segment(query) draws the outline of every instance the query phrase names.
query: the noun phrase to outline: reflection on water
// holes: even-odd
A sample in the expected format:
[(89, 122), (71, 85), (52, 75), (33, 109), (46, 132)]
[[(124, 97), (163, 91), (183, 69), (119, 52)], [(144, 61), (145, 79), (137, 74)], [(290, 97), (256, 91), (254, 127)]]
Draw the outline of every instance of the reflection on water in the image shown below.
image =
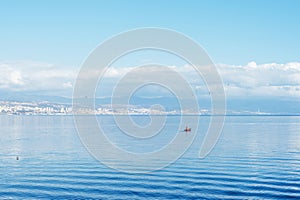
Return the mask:
[[(90, 156), (81, 143), (78, 136), (71, 116), (2, 116), (0, 118), (1, 133), (0, 138), (0, 173), (0, 199), (38, 199), (43, 198), (58, 199), (140, 199), (144, 198), (161, 199), (189, 199), (210, 198), (231, 199), (266, 198), (285, 199), (289, 197), (300, 198), (300, 117), (273, 116), (267, 117), (256, 116), (250, 117), (227, 117), (223, 133), (216, 146), (209, 156), (204, 159), (197, 158), (201, 144), (209, 122), (209, 117), (201, 117), (199, 123), (200, 129), (196, 139), (190, 149), (175, 163), (161, 170), (145, 174), (126, 174), (106, 167)], [(99, 122), (107, 132), (108, 137), (112, 142), (129, 151), (150, 151), (164, 145), (176, 134), (188, 134), (178, 131), (178, 116), (168, 117), (166, 127), (158, 138), (153, 138), (149, 141), (137, 142), (121, 134), (114, 125), (112, 116), (99, 116)], [(141, 115), (134, 119), (143, 123), (148, 121)], [(16, 160), (16, 156), (20, 156), (20, 160)], [(189, 124), (190, 128), (196, 125)]]

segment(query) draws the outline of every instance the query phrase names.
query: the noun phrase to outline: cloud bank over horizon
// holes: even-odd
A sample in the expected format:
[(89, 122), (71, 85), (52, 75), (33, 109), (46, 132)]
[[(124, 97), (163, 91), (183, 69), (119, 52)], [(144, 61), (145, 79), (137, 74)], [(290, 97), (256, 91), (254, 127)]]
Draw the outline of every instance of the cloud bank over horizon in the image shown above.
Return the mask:
[(222, 64), (218, 65), (219, 71), (223, 79), (226, 92), (227, 95), (231, 97), (238, 97), (242, 96), (255, 97), (287, 97), (300, 98), (300, 62), (292, 62), (284, 64), (271, 63), (263, 64), (259, 64), (259, 65), (254, 62), (249, 62), (246, 66), (236, 65), (230, 65)]
[[(223, 81), (227, 98), (254, 98), (258, 97), (275, 98), (293, 98), (300, 99), (300, 62), (291, 62), (283, 64), (274, 63), (258, 64), (250, 61), (247, 65), (216, 64)], [(41, 95), (58, 94), (71, 97), (75, 82), (79, 69), (74, 67), (69, 67), (40, 62), (26, 61), (12, 61), (8, 62), (0, 62), (0, 91), (25, 92), (34, 92)], [(170, 67), (189, 79), (192, 87), (197, 91), (201, 91), (205, 91), (205, 86), (195, 72), (192, 66), (185, 65), (180, 67), (170, 66)], [(119, 79), (131, 70), (134, 67), (110, 67), (104, 78), (108, 80), (106, 89), (109, 90), (111, 85), (110, 80), (115, 80)]]
[(73, 86), (74, 80), (78, 73), (76, 69), (69, 67), (46, 63), (42, 62), (30, 61), (11, 61), (7, 62), (0, 62), (0, 91), (25, 92), (34, 92), (38, 94), (48, 93), (55, 94), (56, 92), (59, 94), (71, 95)]

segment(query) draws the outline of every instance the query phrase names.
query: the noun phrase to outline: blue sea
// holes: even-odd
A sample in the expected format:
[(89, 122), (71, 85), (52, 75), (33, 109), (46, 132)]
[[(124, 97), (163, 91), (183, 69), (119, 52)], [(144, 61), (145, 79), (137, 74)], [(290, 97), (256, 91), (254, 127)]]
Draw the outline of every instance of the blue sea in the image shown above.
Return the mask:
[[(210, 116), (201, 116), (197, 136), (192, 145), (184, 155), (175, 162), (165, 168), (148, 173), (127, 173), (112, 169), (104, 165), (88, 153), (78, 136), (72, 116), (12, 116), (0, 115), (0, 199), (286, 199), (291, 198), (300, 199), (300, 116), (227, 116), (223, 131), (215, 147), (208, 156), (202, 159), (198, 158), (198, 153), (210, 120)], [(104, 129), (109, 130), (109, 138), (116, 144), (133, 151), (137, 149), (155, 147), (161, 145), (160, 141), (166, 142), (171, 134), (185, 134), (189, 138), (189, 133), (178, 132), (174, 127), (178, 124), (179, 116), (169, 116), (164, 128), (165, 134), (159, 141), (153, 140), (153, 144), (137, 144), (124, 142), (123, 137), (114, 137), (118, 130), (115, 126), (112, 116), (99, 116), (99, 121), (103, 122)], [(142, 123), (147, 123), (149, 119), (145, 116), (134, 116), (135, 120)], [(192, 128), (196, 124), (189, 124)]]

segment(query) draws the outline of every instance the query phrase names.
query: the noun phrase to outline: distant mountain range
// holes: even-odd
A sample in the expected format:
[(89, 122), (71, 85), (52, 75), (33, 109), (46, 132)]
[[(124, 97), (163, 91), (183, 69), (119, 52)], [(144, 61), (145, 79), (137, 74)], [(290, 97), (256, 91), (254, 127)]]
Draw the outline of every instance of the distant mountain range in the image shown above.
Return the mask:
[[(261, 98), (249, 99), (247, 98), (237, 98), (233, 99), (227, 99), (227, 108), (228, 114), (271, 114), (294, 115), (300, 115), (300, 99)], [(72, 98), (57, 96), (46, 95), (42, 95), (18, 92), (0, 92), (0, 101), (7, 101), (30, 102), (44, 102), (66, 104), (72, 104)], [(180, 107), (179, 103), (176, 98), (170, 97), (159, 97), (151, 98), (139, 97), (135, 97), (130, 100), (131, 105), (139, 106), (147, 108), (155, 104), (159, 104), (165, 107), (166, 111), (174, 110), (178, 110)], [(199, 105), (200, 109), (205, 109), (210, 110), (211, 106), (210, 99), (199, 99)], [(95, 102), (97, 106), (111, 104), (111, 98), (107, 97), (105, 98), (96, 98)]]
[(73, 99), (64, 97), (58, 96), (42, 95), (31, 93), (33, 94), (26, 92), (14, 92), (0, 91), (0, 100), (3, 101), (9, 101), (28, 102), (41, 102), (45, 101), (53, 103), (58, 103), (71, 104)]

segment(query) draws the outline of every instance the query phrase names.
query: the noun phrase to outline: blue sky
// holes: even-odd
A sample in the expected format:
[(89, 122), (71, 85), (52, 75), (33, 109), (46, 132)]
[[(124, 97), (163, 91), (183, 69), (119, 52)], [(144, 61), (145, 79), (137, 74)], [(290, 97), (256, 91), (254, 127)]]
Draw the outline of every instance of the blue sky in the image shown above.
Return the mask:
[[(0, 0), (0, 91), (35, 91), (42, 94), (57, 94), (71, 97), (75, 79), (82, 63), (93, 49), (103, 41), (121, 32), (142, 27), (158, 27), (176, 30), (192, 38), (202, 46), (217, 65), (224, 82), (227, 98), (244, 97), (255, 99), (263, 97), (277, 99), (275, 100), (294, 98), (300, 101), (300, 1), (294, 0), (271, 0), (227, 1), (219, 0), (203, 1), (199, 0), (191, 1), (163, 1), (159, 0), (147, 1), (122, 0), (116, 1), (60, 1), (56, 0), (48, 1), (29, 0), (25, 1), (5, 0)], [(122, 70), (112, 69), (108, 77), (113, 78), (119, 77), (130, 69), (129, 63), (134, 63), (137, 59), (131, 56), (118, 62), (119, 66), (128, 67)], [(151, 53), (146, 55), (136, 54), (141, 60), (167, 58), (169, 56), (157, 56)], [(185, 66), (180, 71), (190, 77), (190, 66)], [(203, 86), (192, 83), (196, 91)], [(111, 78), (107, 85), (111, 85)], [(171, 61), (177, 60), (170, 57)]]
[(274, 62), (283, 63), (300, 60), (300, 28), (299, 24), (300, 20), (299, 10), (300, 2), (296, 0), (278, 1), (266, 0), (260, 1), (154, 1), (63, 1), (27, 1), (1, 0), (0, 25), (1, 29), (0, 34), (0, 60), (34, 60), (69, 65), (79, 65), (86, 57), (89, 52), (105, 39), (120, 32), (139, 27), (160, 27), (173, 29), (188, 35), (204, 47), (215, 62), (240, 65), (253, 61), (261, 64)]

